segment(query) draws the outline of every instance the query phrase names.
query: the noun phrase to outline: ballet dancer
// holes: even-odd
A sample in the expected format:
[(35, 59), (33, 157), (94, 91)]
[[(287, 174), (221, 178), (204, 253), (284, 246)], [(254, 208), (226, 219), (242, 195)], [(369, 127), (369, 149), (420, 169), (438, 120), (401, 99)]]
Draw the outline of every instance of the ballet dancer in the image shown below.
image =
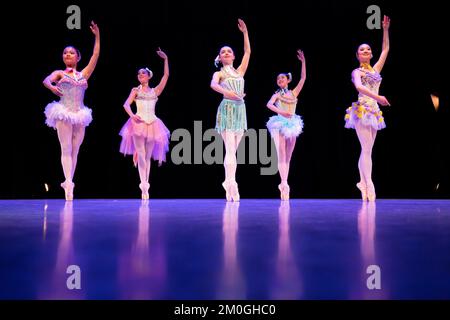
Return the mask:
[(372, 178), (372, 151), (377, 133), (377, 131), (386, 127), (382, 113), (378, 105), (387, 106), (391, 106), (387, 98), (379, 94), (379, 89), (382, 78), (380, 74), (382, 70), (389, 52), (389, 33), (390, 21), (389, 17), (384, 16), (383, 23), (383, 38), (382, 51), (379, 59), (372, 68), (369, 61), (373, 58), (371, 47), (366, 44), (361, 44), (356, 52), (356, 56), (361, 66), (352, 72), (352, 80), (355, 87), (359, 93), (358, 101), (353, 103), (352, 106), (347, 109), (345, 117), (345, 127), (355, 129), (361, 146), (361, 152), (358, 164), (360, 179), (356, 186), (361, 192), (362, 200), (375, 201), (376, 197), (375, 187)]
[[(120, 152), (126, 155), (133, 155), (134, 164), (137, 165), (140, 179), (141, 198), (145, 200), (149, 199), (149, 190), (150, 186), (149, 182), (151, 163), (151, 159), (158, 161), (160, 166), (166, 159), (166, 154), (169, 149), (169, 142), (170, 132), (163, 122), (155, 115), (155, 106), (159, 96), (163, 91), (169, 77), (169, 65), (167, 55), (159, 48), (156, 54), (164, 60), (164, 74), (157, 86), (153, 88), (149, 87), (149, 82), (153, 75), (152, 71), (147, 68), (143, 68), (139, 69), (137, 76), (140, 85), (132, 89), (130, 94), (123, 106), (126, 112), (130, 117), (122, 128), (120, 132), (122, 139), (120, 147)], [(136, 102), (137, 111), (134, 114), (131, 109), (131, 103)]]
[(303, 122), (301, 117), (295, 114), (297, 99), (304, 85), (306, 78), (306, 66), (304, 54), (301, 50), (297, 50), (297, 58), (302, 62), (301, 77), (296, 87), (292, 91), (287, 87), (292, 80), (292, 73), (280, 73), (277, 77), (277, 84), (279, 88), (277, 92), (273, 94), (266, 107), (278, 114), (271, 117), (267, 123), (267, 127), (274, 141), (276, 147), (278, 160), (278, 170), (280, 175), (281, 181), (278, 187), (280, 191), (280, 196), (282, 200), (289, 200), (290, 188), (288, 184), (288, 178), (292, 154), (296, 143), (296, 138), (303, 132)]
[(244, 39), (244, 54), (241, 63), (236, 70), (233, 66), (235, 56), (233, 50), (228, 45), (221, 48), (218, 55), (215, 60), (216, 66), (222, 64), (221, 70), (214, 73), (211, 82), (211, 88), (217, 92), (223, 95), (223, 99), (218, 108), (215, 129), (222, 136), (224, 143), (226, 152), (224, 161), (225, 175), (225, 180), (222, 184), (226, 192), (226, 197), (227, 201), (239, 201), (240, 197), (237, 183), (235, 178), (237, 166), (237, 162), (236, 155), (239, 144), (247, 127), (246, 108), (244, 100), (245, 95), (244, 90), (244, 78), (249, 62), (251, 51), (249, 37), (247, 27), (243, 20), (238, 19), (238, 28), (243, 33)]
[(56, 130), (61, 148), (61, 160), (65, 181), (60, 186), (65, 190), (65, 200), (73, 200), (73, 194), (74, 186), (73, 179), (76, 167), (79, 150), (85, 135), (85, 127), (89, 125), (92, 120), (92, 110), (84, 105), (84, 93), (88, 86), (88, 80), (95, 69), (98, 59), (100, 51), (100, 32), (98, 26), (93, 22), (91, 22), (90, 28), (95, 37), (95, 43), (92, 56), (88, 64), (81, 72), (77, 71), (77, 65), (81, 58), (79, 50), (72, 46), (69, 46), (64, 49), (62, 57), (65, 65), (65, 70), (56, 70), (46, 77), (43, 82), (44, 86), (61, 98), (58, 102), (54, 101), (45, 107), (46, 124)]

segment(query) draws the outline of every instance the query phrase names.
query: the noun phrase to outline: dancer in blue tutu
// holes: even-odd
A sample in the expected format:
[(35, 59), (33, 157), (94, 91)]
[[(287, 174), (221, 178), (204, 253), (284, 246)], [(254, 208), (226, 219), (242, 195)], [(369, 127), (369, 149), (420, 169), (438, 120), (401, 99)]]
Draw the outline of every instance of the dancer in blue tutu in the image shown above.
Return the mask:
[(271, 117), (267, 123), (267, 127), (274, 141), (276, 147), (278, 159), (278, 170), (282, 181), (278, 187), (280, 191), (280, 196), (282, 200), (289, 200), (290, 189), (287, 181), (290, 167), (290, 162), (297, 138), (303, 132), (303, 122), (301, 117), (295, 114), (297, 98), (302, 89), (306, 79), (306, 67), (304, 54), (301, 50), (297, 50), (297, 58), (302, 62), (301, 78), (298, 84), (293, 90), (289, 90), (288, 85), (292, 80), (292, 75), (289, 73), (282, 73), (277, 76), (277, 84), (280, 88), (271, 98), (267, 104), (269, 109), (277, 113), (277, 115)]

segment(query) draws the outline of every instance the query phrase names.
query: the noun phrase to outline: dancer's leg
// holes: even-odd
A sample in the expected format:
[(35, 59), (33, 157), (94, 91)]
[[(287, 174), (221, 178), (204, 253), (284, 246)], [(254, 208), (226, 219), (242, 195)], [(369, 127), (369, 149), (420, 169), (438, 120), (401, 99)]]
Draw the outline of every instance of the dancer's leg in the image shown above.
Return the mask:
[(58, 137), (60, 143), (61, 149), (61, 161), (66, 182), (72, 182), (72, 174), (73, 170), (72, 157), (72, 125), (63, 121), (56, 121), (56, 126)]
[(234, 200), (235, 201), (239, 201), (240, 199), (238, 188), (235, 177), (236, 175), (237, 164), (237, 160), (236, 155), (239, 144), (243, 136), (243, 132), (233, 132), (227, 130), (222, 133), (222, 137), (224, 141), (226, 154), (225, 155), (224, 163), (225, 173), (225, 180), (223, 186), (226, 191), (226, 197), (228, 201)]
[(151, 158), (154, 146), (154, 144), (155, 144), (153, 140), (147, 140), (145, 146), (145, 152), (146, 170), (146, 182), (149, 182), (150, 171), (151, 167)]
[(149, 198), (148, 193), (149, 185), (147, 181), (147, 171), (146, 154), (145, 137), (133, 136), (133, 140), (138, 160), (138, 169), (140, 180), (140, 184), (139, 186), (142, 192), (141, 196), (143, 200), (147, 200)]
[(225, 146), (225, 157), (224, 161), (225, 175), (225, 181), (235, 181), (235, 177), (237, 165), (236, 153), (237, 151), (237, 145), (236, 143), (238, 138), (234, 132), (226, 130), (227, 131), (222, 132), (222, 136)]
[(287, 149), (286, 144), (286, 140), (281, 134), (279, 135), (278, 136), (278, 151), (277, 149), (278, 162), (279, 172), (282, 184), (287, 183), (287, 155), (286, 153)]
[(376, 130), (369, 126), (365, 126), (358, 122), (355, 127), (357, 134), (359, 140), (361, 145), (361, 152), (358, 164), (359, 170), (360, 170), (361, 180), (358, 186), (364, 194), (364, 189), (366, 189), (368, 193), (370, 188), (372, 191), (374, 197), (374, 189), (372, 179), (372, 151), (374, 144), (376, 136), (377, 130)]
[(286, 180), (288, 179), (290, 167), (290, 163), (292, 156), (296, 143), (296, 139), (295, 137), (286, 140)]
[(85, 133), (85, 128), (84, 126), (76, 125), (78, 126), (73, 126), (72, 141), (72, 178), (74, 177), (74, 173), (76, 169), (78, 155), (80, 147), (84, 139)]

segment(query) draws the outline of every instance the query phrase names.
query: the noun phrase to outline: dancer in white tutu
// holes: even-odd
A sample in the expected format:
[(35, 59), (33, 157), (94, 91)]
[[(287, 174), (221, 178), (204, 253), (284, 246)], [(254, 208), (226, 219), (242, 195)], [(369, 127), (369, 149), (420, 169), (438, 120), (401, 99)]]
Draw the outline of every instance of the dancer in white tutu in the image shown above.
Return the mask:
[(81, 72), (77, 71), (77, 65), (81, 58), (80, 52), (74, 46), (69, 46), (64, 49), (62, 57), (66, 67), (65, 70), (56, 70), (46, 77), (42, 84), (61, 99), (57, 102), (55, 101), (47, 105), (45, 109), (46, 121), (47, 125), (57, 130), (58, 137), (61, 147), (61, 159), (65, 180), (61, 185), (65, 192), (65, 196), (66, 200), (73, 200), (73, 191), (74, 187), (73, 178), (76, 167), (78, 154), (79, 150), (84, 138), (85, 132), (85, 127), (89, 125), (92, 120), (91, 109), (87, 108), (83, 103), (84, 93), (88, 86), (87, 82), (96, 67), (100, 51), (100, 32), (98, 26), (92, 21), (90, 28), (95, 37), (95, 42), (93, 54), (88, 64)]
[(278, 187), (280, 191), (280, 196), (282, 200), (289, 200), (290, 188), (288, 184), (288, 178), (290, 166), (290, 162), (297, 138), (303, 131), (303, 122), (300, 116), (295, 114), (297, 101), (297, 98), (303, 87), (306, 79), (306, 66), (304, 54), (301, 50), (297, 50), (297, 58), (302, 62), (301, 78), (298, 84), (293, 90), (289, 90), (288, 85), (291, 81), (292, 77), (290, 73), (282, 73), (277, 76), (277, 84), (280, 88), (271, 98), (267, 104), (269, 109), (277, 113), (277, 115), (271, 117), (267, 123), (267, 127), (274, 141), (276, 147), (278, 160), (278, 170), (282, 181)]
[(382, 79), (380, 75), (389, 52), (389, 33), (390, 21), (389, 17), (385, 16), (383, 22), (383, 38), (382, 51), (379, 59), (375, 65), (371, 68), (370, 61), (373, 56), (371, 48), (368, 44), (359, 45), (356, 55), (361, 66), (352, 72), (352, 81), (359, 94), (358, 101), (353, 103), (352, 106), (347, 109), (345, 117), (345, 127), (355, 129), (361, 145), (361, 152), (358, 164), (360, 179), (356, 186), (361, 192), (361, 196), (363, 200), (375, 201), (376, 197), (375, 188), (372, 179), (372, 151), (378, 130), (380, 130), (386, 127), (382, 113), (378, 105), (386, 106), (390, 105), (389, 101), (383, 96), (379, 95), (379, 89)]

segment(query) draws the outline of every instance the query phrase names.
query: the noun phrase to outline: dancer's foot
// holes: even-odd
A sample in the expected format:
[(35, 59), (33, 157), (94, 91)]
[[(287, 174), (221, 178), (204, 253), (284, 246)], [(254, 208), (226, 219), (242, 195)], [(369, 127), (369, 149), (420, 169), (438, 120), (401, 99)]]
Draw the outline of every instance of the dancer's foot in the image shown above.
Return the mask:
[(222, 183), (222, 185), (226, 192), (226, 200), (228, 201), (232, 201), (230, 186), (230, 182), (226, 180)]
[(238, 185), (237, 182), (234, 181), (230, 183), (230, 189), (231, 197), (232, 201), (237, 202), (241, 201), (240, 200), (240, 197), (238, 189)]
[(73, 195), (74, 183), (66, 180), (65, 182), (61, 183), (61, 187), (64, 189), (65, 193), (65, 197), (66, 201), (72, 201), (73, 199)]
[(146, 182), (144, 183), (140, 183), (139, 187), (140, 187), (142, 194), (141, 192), (141, 196), (142, 200), (148, 200), (149, 198), (149, 192), (150, 184)]
[(280, 191), (280, 196), (281, 200), (289, 200), (290, 187), (289, 186), (286, 182), (282, 183), (278, 186), (278, 187)]
[(361, 191), (361, 197), (363, 201), (366, 201), (368, 199), (367, 190), (367, 186), (362, 182), (360, 182), (356, 184), (357, 188)]
[(369, 182), (367, 188), (367, 196), (369, 201), (374, 201), (376, 200), (376, 196), (375, 187), (373, 183), (374, 182)]

